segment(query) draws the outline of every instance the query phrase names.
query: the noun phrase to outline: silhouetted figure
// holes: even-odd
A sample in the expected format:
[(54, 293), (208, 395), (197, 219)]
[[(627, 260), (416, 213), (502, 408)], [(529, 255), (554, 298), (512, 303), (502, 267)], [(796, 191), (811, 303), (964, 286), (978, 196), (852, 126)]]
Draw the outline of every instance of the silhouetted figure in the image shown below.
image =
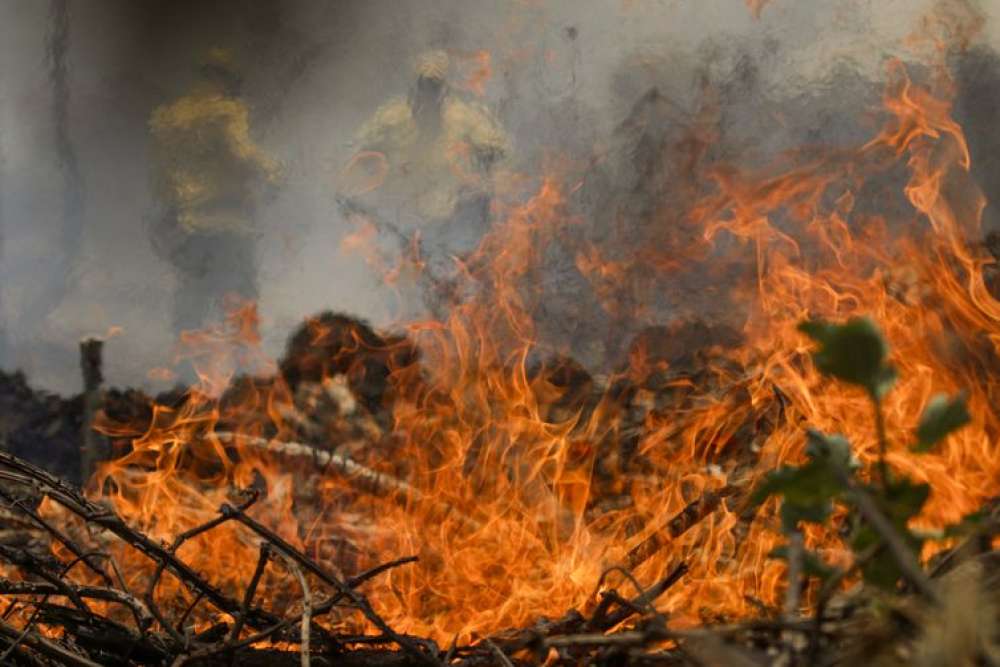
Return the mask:
[(493, 196), (493, 175), (498, 164), (509, 152), (508, 138), (493, 114), (481, 106), (454, 93), (447, 84), (449, 57), (444, 51), (432, 51), (419, 57), (416, 66), (417, 79), (409, 96), (392, 99), (378, 109), (359, 131), (356, 141), (358, 151), (347, 168), (339, 188), (341, 195), (379, 219), (373, 221), (384, 230), (409, 239), (419, 230), (423, 255), (440, 288), (440, 278), (452, 273), (454, 256), (460, 257), (475, 249), (488, 228), (490, 203)]
[(204, 327), (218, 312), (223, 296), (234, 295), (246, 300), (256, 300), (258, 293), (255, 248), (255, 219), (261, 197), (272, 193), (280, 177), (279, 165), (259, 149), (250, 137), (249, 109), (240, 94), (241, 78), (229, 52), (213, 49), (202, 64), (200, 81), (191, 93), (154, 111), (150, 120), (156, 176), (156, 192), (166, 209), (154, 226), (154, 245), (160, 254), (175, 267), (179, 279), (174, 308), (174, 325), (177, 331)]

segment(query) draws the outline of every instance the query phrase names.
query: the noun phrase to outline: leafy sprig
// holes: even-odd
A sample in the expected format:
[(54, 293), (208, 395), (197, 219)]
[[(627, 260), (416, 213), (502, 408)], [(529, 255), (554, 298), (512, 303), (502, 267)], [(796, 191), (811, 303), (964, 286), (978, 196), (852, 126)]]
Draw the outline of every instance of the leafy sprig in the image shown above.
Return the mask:
[[(840, 325), (820, 320), (803, 321), (799, 329), (819, 344), (811, 355), (818, 370), (826, 376), (863, 388), (872, 403), (879, 441), (878, 487), (857, 478), (859, 467), (848, 441), (841, 435), (828, 435), (812, 429), (807, 430), (806, 463), (798, 466), (784, 466), (769, 474), (754, 493), (757, 503), (773, 496), (781, 498), (782, 531), (790, 536), (797, 535), (801, 523), (825, 523), (838, 503), (848, 508), (847, 539), (866, 583), (892, 589), (896, 587), (901, 577), (920, 578), (914, 570), (915, 554), (919, 553), (925, 539), (908, 528), (909, 522), (920, 513), (929, 496), (930, 486), (891, 474), (886, 463), (887, 441), (881, 403), (897, 379), (896, 369), (888, 362), (889, 348), (877, 326), (869, 318), (853, 318)], [(920, 419), (912, 451), (929, 452), (949, 435), (970, 421), (964, 392), (952, 397), (940, 395), (931, 398)], [(803, 574), (823, 580), (842, 577), (844, 572), (825, 564), (817, 554), (806, 551), (798, 555)], [(786, 546), (771, 552), (773, 557), (790, 559), (793, 555)], [(976, 517), (965, 517), (964, 525)]]

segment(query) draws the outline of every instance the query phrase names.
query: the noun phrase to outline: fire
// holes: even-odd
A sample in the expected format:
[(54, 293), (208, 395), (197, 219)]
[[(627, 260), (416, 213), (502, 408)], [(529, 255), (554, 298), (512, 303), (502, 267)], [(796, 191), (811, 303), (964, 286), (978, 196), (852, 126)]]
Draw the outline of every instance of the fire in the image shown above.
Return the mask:
[(770, 1), (771, 0), (745, 0), (747, 7), (750, 11), (754, 19), (760, 19), (763, 10)]
[(460, 88), (467, 90), (481, 97), (485, 94), (486, 88), (493, 76), (492, 54), (484, 49), (469, 53), (453, 53), (463, 72), (462, 78), (458, 84)]
[[(1000, 305), (984, 285), (983, 270), (989, 261), (975, 245), (984, 199), (971, 181), (969, 153), (961, 127), (951, 118), (948, 86), (914, 83), (901, 63), (891, 64), (884, 103), (887, 121), (875, 138), (855, 148), (755, 172), (718, 167), (703, 175), (713, 185), (679, 219), (695, 241), (669, 262), (654, 252), (619, 262), (597, 246), (581, 247), (575, 258), (612, 314), (636, 262), (641, 270), (675, 271), (704, 258), (721, 239), (741, 249), (722, 263), (753, 267), (753, 283), (730, 285), (734, 302), (748, 304), (742, 344), (710, 352), (698, 381), (669, 375), (670, 364), (640, 345), (622, 375), (590, 388), (597, 398), (579, 401), (554, 368), (533, 366), (540, 340), (536, 319), (543, 296), (531, 289), (546, 260), (544, 249), (578, 225), (566, 201), (569, 186), (554, 177), (543, 180), (532, 199), (501, 211), (501, 220), (461, 269), (469, 288), (445, 318), (405, 324), (422, 360), (393, 366), (387, 380), (392, 390), (390, 437), (350, 452), (356, 462), (403, 484), (388, 493), (361, 493), (341, 474), (289, 461), (279, 444), (291, 439), (292, 395), (282, 380), (233, 382), (240, 368), (273, 377), (274, 366), (260, 355), (256, 310), (243, 306), (218, 330), (188, 334), (181, 342), (201, 381), (179, 405), (157, 405), (143, 429), (108, 421), (101, 427), (124, 447), (91, 481), (90, 491), (151, 536), (167, 542), (216, 516), (220, 503), (241, 503), (238, 488), (263, 490), (247, 514), (330, 567), (360, 569), (413, 553), (420, 561), (367, 583), (366, 594), (394, 629), (446, 643), (495, 633), (593, 604), (595, 588), (611, 567), (625, 565), (646, 585), (686, 561), (690, 571), (656, 603), (679, 625), (747, 615), (780, 599), (783, 565), (766, 555), (783, 540), (770, 504), (754, 516), (744, 501), (756, 481), (779, 464), (802, 459), (804, 425), (847, 435), (864, 465), (877, 459), (876, 436), (864, 395), (821, 379), (796, 325), (809, 315), (839, 320), (864, 313), (880, 322), (893, 348), (901, 380), (886, 405), (890, 466), (933, 487), (920, 527), (939, 529), (1000, 492), (995, 383), (982, 369), (982, 356), (1000, 354)], [(233, 522), (183, 544), (187, 562), (233, 596), (239, 596), (255, 569), (259, 543)], [(933, 393), (967, 389), (973, 422), (933, 454), (913, 455), (907, 447), (917, 416)], [(913, 210), (897, 219), (858, 209), (860, 187), (900, 167), (908, 174), (903, 196)], [(637, 387), (663, 376), (655, 391), (636, 388), (635, 402), (670, 394), (672, 405), (647, 410), (640, 433), (626, 433), (623, 401), (612, 389), (625, 377)], [(275, 567), (264, 578), (257, 594), (282, 606), (295, 604), (293, 576)], [(150, 581), (150, 563), (121, 545), (114, 551), (130, 585), (140, 590)], [(806, 543), (835, 563), (850, 558), (834, 531), (810, 528)], [(154, 593), (164, 608), (183, 610), (196, 599), (166, 573)], [(365, 224), (344, 244), (360, 249), (374, 242), (375, 228)], [(361, 629), (365, 621), (346, 612), (322, 621)], [(191, 615), (202, 627), (219, 619), (203, 604)], [(704, 503), (704, 515), (681, 528), (677, 517)], [(347, 367), (325, 379), (340, 386), (359, 369)], [(332, 546), (348, 541), (358, 553), (353, 563)], [(360, 332), (342, 346), (355, 352), (369, 344)], [(626, 586), (615, 572), (606, 580)]]

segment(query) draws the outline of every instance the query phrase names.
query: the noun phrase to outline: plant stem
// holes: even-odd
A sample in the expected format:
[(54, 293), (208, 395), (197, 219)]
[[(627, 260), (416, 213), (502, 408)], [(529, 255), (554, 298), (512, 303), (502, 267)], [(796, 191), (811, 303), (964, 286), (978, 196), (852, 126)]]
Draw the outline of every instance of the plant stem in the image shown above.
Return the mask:
[(873, 392), (870, 396), (873, 404), (879, 450), (878, 469), (880, 482), (884, 490), (889, 487), (889, 472), (886, 458), (888, 446), (884, 417), (880, 400)]

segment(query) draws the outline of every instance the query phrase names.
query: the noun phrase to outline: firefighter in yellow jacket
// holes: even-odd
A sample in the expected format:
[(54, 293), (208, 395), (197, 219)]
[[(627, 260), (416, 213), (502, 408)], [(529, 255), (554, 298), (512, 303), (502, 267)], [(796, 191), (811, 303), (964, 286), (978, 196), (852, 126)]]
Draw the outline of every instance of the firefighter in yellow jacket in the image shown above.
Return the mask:
[(493, 178), (500, 163), (510, 153), (508, 138), (498, 122), (489, 111), (472, 101), (460, 97), (450, 89), (447, 82), (450, 59), (445, 51), (431, 51), (420, 56), (416, 63), (416, 83), (409, 96), (394, 99), (381, 106), (359, 131), (354, 144), (359, 149), (341, 181), (341, 191), (377, 210), (384, 221), (404, 230), (420, 229), (425, 245), (424, 252), (432, 259), (460, 255), (474, 248), (488, 225), (490, 204), (493, 194)]
[(179, 284), (175, 300), (174, 321), (176, 331), (203, 327), (210, 319), (219, 317), (222, 298), (231, 294), (244, 299), (258, 298), (255, 253), (255, 216), (262, 198), (274, 193), (280, 178), (279, 164), (263, 153), (250, 137), (249, 111), (240, 94), (241, 78), (229, 52), (217, 49), (210, 51), (201, 66), (199, 81), (191, 93), (155, 110), (150, 119), (155, 177), (155, 190), (164, 209), (154, 224), (153, 245), (177, 269)]

